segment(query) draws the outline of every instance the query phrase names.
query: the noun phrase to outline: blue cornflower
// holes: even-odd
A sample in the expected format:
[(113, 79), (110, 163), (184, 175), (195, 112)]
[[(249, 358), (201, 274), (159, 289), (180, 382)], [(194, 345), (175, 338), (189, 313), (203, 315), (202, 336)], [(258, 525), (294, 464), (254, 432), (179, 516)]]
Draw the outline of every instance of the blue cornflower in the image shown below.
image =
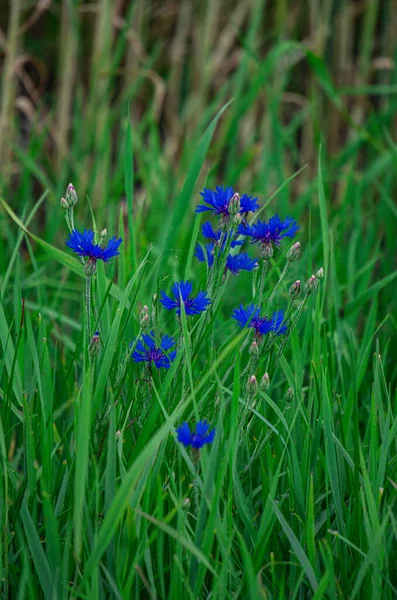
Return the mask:
[(94, 232), (90, 230), (86, 230), (82, 233), (76, 230), (73, 230), (66, 240), (66, 245), (79, 255), (83, 257), (88, 257), (90, 261), (104, 260), (102, 261), (107, 262), (112, 258), (121, 253), (117, 250), (122, 242), (121, 237), (117, 240), (115, 236), (110, 239), (105, 247), (94, 243)]
[(206, 310), (211, 302), (210, 298), (207, 296), (207, 292), (202, 291), (198, 293), (196, 297), (191, 297), (190, 295), (192, 291), (192, 283), (183, 281), (179, 283), (177, 281), (172, 287), (172, 293), (175, 299), (170, 298), (161, 290), (161, 302), (167, 310), (177, 309), (177, 314), (180, 315), (181, 311), (181, 297), (185, 308), (186, 315), (195, 315)]
[[(244, 270), (251, 271), (259, 265), (257, 259), (253, 259), (246, 253), (242, 253), (234, 255), (229, 254), (227, 258), (226, 269), (230, 270), (233, 275), (237, 275), (240, 270)], [(208, 266), (212, 268), (214, 261), (214, 244), (210, 243), (205, 245), (205, 255), (201, 245), (197, 245), (194, 256), (201, 262), (207, 262)]]
[(241, 253), (239, 254), (231, 255), (229, 254), (227, 258), (226, 267), (233, 275), (237, 275), (240, 270), (252, 271), (254, 269), (259, 265), (257, 259), (253, 259), (246, 253)]
[[(196, 209), (197, 213), (208, 211), (212, 211), (212, 216), (220, 215), (224, 217), (230, 217), (229, 207), (230, 201), (234, 195), (234, 191), (232, 187), (217, 186), (215, 191), (205, 188), (200, 194), (203, 198), (205, 204), (198, 205)], [(246, 195), (240, 196), (240, 214), (245, 214), (249, 212), (254, 212), (259, 208), (259, 204), (257, 203), (257, 199)]]
[(166, 335), (162, 336), (161, 341), (159, 346), (156, 345), (154, 338), (154, 333), (152, 330), (149, 334), (142, 334), (142, 340), (138, 341), (136, 348), (132, 353), (132, 359), (136, 362), (147, 362), (150, 366), (153, 361), (157, 369), (164, 368), (169, 369), (174, 360), (176, 355), (176, 351), (168, 352), (175, 344), (174, 338)]
[(195, 432), (191, 432), (188, 424), (185, 422), (179, 427), (176, 429), (177, 437), (178, 441), (182, 443), (187, 447), (191, 445), (193, 449), (198, 449), (202, 448), (205, 444), (209, 444), (213, 442), (215, 434), (215, 429), (213, 429), (207, 434), (210, 426), (206, 420), (197, 422)]
[(263, 317), (260, 316), (260, 308), (253, 304), (249, 304), (246, 309), (241, 304), (239, 308), (234, 310), (232, 316), (243, 329), (246, 326), (254, 329), (257, 336), (261, 336), (273, 332), (277, 335), (281, 335), (287, 333), (287, 329), (286, 324), (283, 324), (284, 318), (284, 311), (282, 310), (274, 313), (270, 320), (267, 316)]
[[(214, 230), (211, 223), (208, 221), (202, 225), (202, 232), (203, 236), (211, 240), (216, 244), (220, 241), (222, 234), (222, 229)], [(243, 240), (233, 240), (231, 243), (231, 247), (233, 248), (237, 246), (241, 246), (243, 244)], [(222, 246), (224, 247), (229, 236), (231, 232), (227, 232), (224, 236)]]
[(264, 246), (272, 245), (279, 246), (282, 239), (286, 237), (293, 238), (300, 227), (292, 217), (288, 217), (283, 221), (276, 215), (271, 217), (268, 222), (258, 220), (256, 224), (250, 225), (242, 223), (238, 229), (238, 233), (248, 236), (252, 238), (252, 243), (257, 243)]

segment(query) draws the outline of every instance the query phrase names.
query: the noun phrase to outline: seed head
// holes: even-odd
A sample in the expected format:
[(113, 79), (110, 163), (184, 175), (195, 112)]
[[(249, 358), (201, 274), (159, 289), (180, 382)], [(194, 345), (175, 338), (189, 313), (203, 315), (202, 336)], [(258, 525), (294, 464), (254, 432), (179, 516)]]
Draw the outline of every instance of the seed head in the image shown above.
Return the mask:
[(301, 285), (300, 280), (297, 280), (290, 286), (289, 291), (289, 295), (291, 299), (295, 299), (296, 298), (300, 295), (301, 289)]
[(300, 254), (300, 244), (301, 243), (297, 242), (296, 243), (292, 245), (287, 254), (287, 259), (291, 262), (292, 262), (298, 259)]

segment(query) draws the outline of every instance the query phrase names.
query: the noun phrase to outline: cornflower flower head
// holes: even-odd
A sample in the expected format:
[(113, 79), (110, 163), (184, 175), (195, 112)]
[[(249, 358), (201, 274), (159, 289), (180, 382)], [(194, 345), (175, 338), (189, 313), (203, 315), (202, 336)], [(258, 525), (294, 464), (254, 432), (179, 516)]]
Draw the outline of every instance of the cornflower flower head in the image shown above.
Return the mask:
[[(261, 245), (265, 255), (267, 250), (271, 250), (273, 246), (279, 247), (282, 239), (286, 237), (293, 238), (300, 227), (292, 217), (288, 217), (283, 221), (276, 215), (271, 217), (268, 222), (258, 220), (256, 224), (250, 225), (242, 223), (237, 230), (239, 234), (245, 235), (252, 238), (252, 242)], [(267, 252), (270, 257), (272, 253)]]
[[(221, 239), (222, 235), (222, 229), (214, 230), (211, 223), (208, 221), (202, 225), (202, 233), (204, 237), (211, 240), (215, 244), (219, 243)], [(237, 246), (241, 246), (243, 244), (243, 240), (236, 240), (234, 239), (231, 243), (231, 247), (233, 248)], [(232, 233), (228, 232), (223, 236), (222, 248), (224, 248), (228, 238)]]
[(170, 298), (161, 290), (161, 304), (168, 310), (177, 309), (177, 314), (180, 315), (181, 311), (181, 303), (185, 304), (184, 305), (186, 315), (196, 315), (206, 310), (210, 304), (211, 301), (206, 292), (202, 291), (198, 293), (196, 297), (191, 297), (192, 289), (192, 283), (187, 281), (183, 281), (179, 283), (177, 281), (172, 287), (172, 293), (175, 299)]
[(274, 313), (272, 317), (269, 320), (268, 316), (261, 317), (260, 312), (260, 308), (253, 304), (249, 304), (246, 309), (242, 305), (232, 313), (232, 318), (234, 318), (242, 328), (247, 327), (254, 329), (256, 337), (260, 337), (269, 333), (272, 332), (277, 335), (281, 335), (287, 333), (287, 329), (286, 324), (283, 324), (284, 318), (284, 311), (282, 310)]
[(181, 426), (176, 429), (177, 437), (178, 442), (182, 443), (185, 447), (192, 446), (192, 448), (197, 450), (202, 448), (206, 444), (210, 444), (213, 442), (215, 435), (215, 428), (209, 431), (210, 426), (206, 420), (197, 422), (195, 431), (191, 431), (188, 423), (184, 422)]
[[(258, 266), (258, 260), (252, 258), (246, 253), (242, 253), (234, 255), (229, 254), (226, 263), (226, 270), (229, 270), (233, 275), (237, 275), (242, 270), (251, 271)], [(205, 244), (205, 253), (201, 245), (197, 245), (194, 256), (201, 262), (207, 262), (208, 266), (212, 268), (214, 261), (214, 243)]]
[[(135, 350), (131, 354), (133, 360), (138, 363), (141, 362), (146, 362), (150, 367), (153, 362), (157, 369), (164, 368), (169, 369), (176, 356), (176, 350), (169, 352), (169, 351), (176, 343), (172, 337), (166, 335), (162, 336), (159, 346), (158, 344), (157, 346), (154, 337), (154, 331), (151, 331), (150, 334), (142, 334), (141, 340), (138, 340)], [(130, 343), (130, 347), (132, 347), (132, 343)]]
[[(198, 205), (196, 209), (197, 213), (208, 211), (212, 211), (212, 216), (231, 217), (233, 211), (230, 211), (230, 202), (234, 196), (234, 191), (232, 187), (217, 186), (215, 191), (206, 188), (199, 194), (203, 197), (204, 204)], [(257, 199), (250, 196), (244, 195), (239, 198), (240, 202), (240, 209), (238, 212), (243, 215), (249, 212), (255, 212), (259, 207)]]
[(117, 239), (115, 236), (110, 239), (106, 245), (94, 243), (94, 232), (91, 230), (86, 230), (82, 233), (76, 230), (73, 230), (68, 237), (65, 244), (81, 257), (86, 257), (93, 262), (100, 260), (107, 262), (112, 258), (121, 253), (117, 250), (122, 242), (121, 238)]

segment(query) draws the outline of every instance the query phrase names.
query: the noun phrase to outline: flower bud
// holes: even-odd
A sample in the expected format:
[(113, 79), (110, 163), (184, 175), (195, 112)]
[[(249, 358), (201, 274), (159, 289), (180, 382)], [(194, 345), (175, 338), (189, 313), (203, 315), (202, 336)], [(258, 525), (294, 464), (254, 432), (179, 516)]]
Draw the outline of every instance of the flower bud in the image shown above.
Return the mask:
[(69, 207), (68, 203), (65, 198), (61, 198), (60, 205), (62, 209), (66, 211)]
[(188, 497), (183, 501), (182, 508), (185, 510), (189, 510), (190, 508), (191, 502), (189, 498)]
[(250, 355), (256, 358), (259, 356), (259, 347), (257, 342), (255, 341), (253, 341), (250, 347), (249, 351)]
[(74, 186), (70, 183), (67, 188), (66, 195), (65, 195), (67, 203), (68, 203), (69, 207), (74, 207), (77, 203), (77, 195)]
[(240, 195), (236, 192), (232, 197), (229, 202), (228, 210), (229, 214), (233, 217), (237, 215), (239, 212), (241, 207), (240, 204)]
[(90, 342), (88, 350), (90, 355), (93, 357), (98, 355), (100, 351), (101, 344), (100, 343), (100, 336), (98, 331), (96, 331), (93, 336)]
[(242, 223), (243, 219), (242, 215), (239, 213), (238, 213), (234, 216), (233, 221), (234, 225), (237, 227)]
[(266, 243), (262, 245), (261, 250), (261, 257), (265, 260), (266, 260), (270, 259), (273, 255), (273, 247), (271, 243)]
[(324, 278), (324, 270), (322, 266), (317, 272), (316, 274), (316, 278), (318, 281)]
[(301, 243), (297, 242), (296, 243), (292, 245), (292, 246), (287, 253), (287, 259), (291, 262), (297, 260), (300, 254), (300, 244)]
[(108, 234), (106, 227), (105, 229), (103, 229), (100, 235), (100, 237), (99, 244), (102, 249), (106, 247), (106, 245)]
[(256, 396), (258, 391), (258, 383), (256, 378), (254, 374), (248, 379), (247, 386), (248, 395), (252, 398)]
[(150, 324), (149, 310), (147, 306), (145, 305), (142, 309), (141, 313), (140, 314), (140, 326), (143, 331), (147, 330), (149, 328)]
[(309, 296), (313, 294), (315, 292), (317, 288), (318, 282), (314, 274), (306, 282), (304, 290), (306, 295)]
[(260, 384), (260, 388), (266, 391), (269, 389), (270, 385), (270, 378), (267, 372), (266, 372), (261, 379)]
[(291, 402), (292, 401), (294, 397), (294, 393), (292, 388), (288, 388), (288, 389), (285, 395), (285, 399), (287, 402)]
[(300, 295), (301, 289), (301, 285), (300, 280), (297, 280), (290, 286), (289, 291), (289, 295), (291, 299), (295, 299), (296, 298)]

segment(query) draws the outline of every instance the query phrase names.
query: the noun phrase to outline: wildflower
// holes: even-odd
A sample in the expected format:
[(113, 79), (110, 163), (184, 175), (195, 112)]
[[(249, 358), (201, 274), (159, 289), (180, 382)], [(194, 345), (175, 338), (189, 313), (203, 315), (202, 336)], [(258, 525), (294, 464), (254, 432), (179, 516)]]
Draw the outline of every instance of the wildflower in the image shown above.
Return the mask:
[(250, 304), (246, 309), (241, 304), (239, 309), (235, 309), (232, 316), (242, 328), (247, 327), (254, 329), (257, 337), (273, 332), (278, 335), (286, 334), (287, 330), (286, 324), (283, 324), (284, 316), (284, 311), (282, 310), (274, 313), (272, 318), (270, 320), (267, 316), (263, 317), (260, 316), (260, 308), (254, 304)]
[(258, 243), (263, 247), (263, 251), (267, 250), (269, 253), (272, 246), (279, 246), (283, 238), (288, 237), (294, 237), (299, 227), (295, 220), (289, 216), (283, 221), (276, 215), (271, 217), (268, 222), (258, 220), (254, 225), (241, 224), (238, 229), (238, 233), (248, 236), (252, 238), (252, 243)]
[(300, 254), (300, 244), (301, 243), (297, 242), (296, 243), (292, 245), (287, 254), (287, 259), (291, 262), (292, 262), (298, 259)]
[(73, 230), (66, 240), (66, 245), (79, 255), (83, 257), (88, 257), (90, 261), (95, 262), (98, 260), (102, 260), (107, 263), (110, 259), (119, 254), (118, 248), (122, 242), (121, 237), (117, 240), (115, 236), (110, 239), (104, 248), (97, 244), (94, 244), (94, 232), (90, 230), (86, 230), (82, 233), (76, 230)]
[(270, 378), (267, 372), (263, 375), (263, 376), (260, 382), (260, 387), (265, 391), (267, 391), (269, 389), (270, 385)]
[[(233, 275), (237, 275), (241, 270), (251, 271), (258, 266), (257, 259), (253, 259), (246, 253), (242, 253), (234, 255), (229, 254), (226, 263), (226, 269), (230, 270)], [(208, 266), (212, 268), (214, 261), (214, 244), (210, 243), (205, 245), (205, 254), (203, 249), (199, 244), (196, 248), (195, 255), (200, 262), (207, 262)]]
[[(219, 216), (228, 217), (233, 216), (232, 213), (235, 209), (236, 197), (232, 187), (217, 186), (215, 191), (205, 188), (200, 194), (203, 198), (205, 204), (198, 205), (196, 209), (197, 213), (208, 211), (213, 211), (212, 216), (221, 215)], [(244, 195), (239, 198), (240, 205), (239, 214), (246, 214), (249, 212), (255, 212), (259, 207), (257, 199), (250, 196)], [(230, 205), (233, 199), (232, 208)]]
[(195, 315), (206, 310), (212, 301), (207, 297), (207, 292), (202, 291), (198, 293), (196, 297), (191, 297), (192, 287), (192, 283), (187, 281), (183, 281), (179, 283), (177, 281), (172, 287), (172, 293), (175, 299), (175, 300), (166, 295), (162, 290), (161, 293), (161, 302), (167, 310), (177, 309), (177, 314), (180, 315), (181, 311), (181, 301), (184, 305), (186, 315)]
[(253, 259), (246, 253), (239, 253), (241, 254), (231, 255), (229, 254), (227, 258), (226, 267), (233, 275), (237, 275), (240, 270), (253, 271), (258, 265), (257, 259)]
[[(202, 232), (203, 236), (213, 241), (214, 245), (215, 244), (219, 243), (222, 236), (222, 229), (214, 230), (211, 223), (208, 221), (202, 225)], [(231, 243), (231, 247), (233, 248), (237, 246), (241, 246), (243, 243), (243, 241), (233, 240)], [(228, 234), (224, 235), (222, 246), (224, 249), (228, 236), (231, 234), (227, 233)]]
[(188, 424), (185, 421), (181, 426), (176, 429), (177, 437), (178, 441), (182, 443), (185, 447), (192, 446), (193, 449), (200, 449), (206, 444), (210, 444), (213, 442), (215, 434), (215, 429), (213, 429), (208, 433), (210, 426), (206, 420), (197, 422), (195, 432), (192, 433)]
[(301, 289), (301, 285), (300, 280), (297, 280), (290, 286), (289, 291), (289, 295), (291, 299), (295, 299), (296, 298), (300, 295)]
[(174, 338), (164, 335), (161, 339), (160, 345), (157, 346), (154, 339), (154, 333), (152, 330), (149, 334), (142, 334), (142, 338), (138, 342), (135, 349), (132, 353), (132, 359), (136, 362), (147, 362), (150, 367), (153, 361), (157, 369), (164, 368), (169, 369), (176, 356), (176, 351), (168, 352), (175, 344)]
[(306, 295), (309, 296), (313, 294), (316, 290), (318, 285), (318, 281), (315, 276), (316, 275), (312, 275), (306, 282), (304, 290)]

